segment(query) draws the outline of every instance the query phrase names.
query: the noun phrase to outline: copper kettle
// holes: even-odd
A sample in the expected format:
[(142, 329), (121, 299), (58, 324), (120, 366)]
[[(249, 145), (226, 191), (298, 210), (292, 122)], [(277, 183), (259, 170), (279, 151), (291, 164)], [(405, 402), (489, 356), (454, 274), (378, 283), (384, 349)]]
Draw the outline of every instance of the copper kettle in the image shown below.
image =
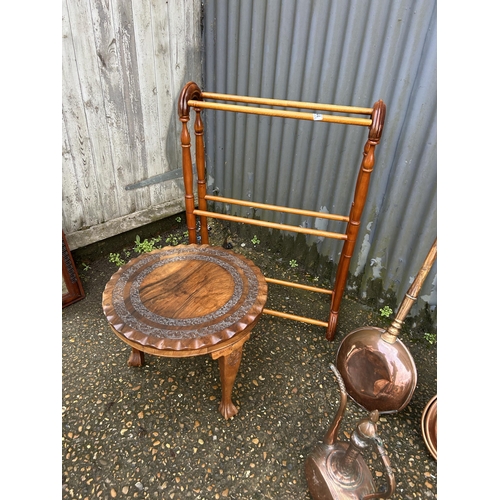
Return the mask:
[[(349, 443), (337, 441), (337, 436), (347, 403), (347, 393), (341, 375), (335, 366), (331, 365), (339, 384), (341, 395), (341, 401), (335, 417), (322, 443), (318, 444), (307, 458), (305, 464), (306, 477), (310, 493), (314, 500), (365, 500), (379, 498), (389, 498), (395, 490), (395, 478), (383, 444), (377, 433), (377, 423), (379, 415), (377, 410), (371, 412), (369, 416), (360, 420), (352, 434)], [(375, 446), (384, 464), (387, 477), (387, 483), (383, 489), (377, 492), (373, 478), (367, 465), (362, 456), (363, 451), (367, 450)]]

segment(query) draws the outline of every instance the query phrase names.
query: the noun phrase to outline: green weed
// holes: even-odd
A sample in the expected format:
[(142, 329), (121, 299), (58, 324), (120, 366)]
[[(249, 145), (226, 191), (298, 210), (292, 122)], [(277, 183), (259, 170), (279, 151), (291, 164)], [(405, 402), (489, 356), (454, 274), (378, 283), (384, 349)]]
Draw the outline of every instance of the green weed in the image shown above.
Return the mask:
[(178, 237), (174, 235), (169, 235), (165, 240), (165, 242), (167, 245), (176, 246), (180, 243), (180, 241)]
[(156, 248), (156, 243), (158, 243), (161, 239), (161, 237), (152, 238), (151, 240), (145, 239), (141, 242), (140, 239), (139, 235), (136, 236), (134, 251), (137, 253), (145, 253), (150, 252)]
[(424, 332), (424, 338), (432, 345), (436, 343), (437, 341), (437, 335), (426, 332), (425, 334)]
[(390, 316), (393, 312), (393, 311), (388, 305), (385, 306), (379, 310), (382, 317), (390, 317)]
[(123, 266), (125, 263), (125, 261), (121, 258), (119, 253), (110, 253), (109, 256), (109, 262), (114, 263), (119, 267)]

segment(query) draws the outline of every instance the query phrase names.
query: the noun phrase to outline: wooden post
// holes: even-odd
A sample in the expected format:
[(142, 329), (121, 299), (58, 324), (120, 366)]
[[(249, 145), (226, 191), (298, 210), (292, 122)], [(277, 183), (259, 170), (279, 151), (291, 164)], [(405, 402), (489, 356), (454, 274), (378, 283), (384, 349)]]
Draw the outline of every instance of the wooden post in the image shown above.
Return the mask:
[[(205, 161), (204, 134), (204, 128), (201, 116), (201, 108), (195, 107), (196, 115), (194, 128), (196, 136), (196, 164), (198, 180), (197, 182), (198, 192), (198, 206), (200, 210), (207, 211), (206, 192)], [(208, 235), (207, 216), (200, 216), (201, 244), (209, 244)]]
[(196, 232), (196, 219), (194, 213), (195, 206), (194, 202), (193, 185), (193, 168), (191, 154), (190, 134), (187, 125), (190, 118), (190, 107), (188, 103), (190, 99), (202, 100), (202, 91), (195, 82), (189, 82), (184, 87), (180, 95), (178, 103), (178, 113), (182, 126), (181, 135), (182, 157), (182, 164), (184, 181), (185, 195), (186, 220), (189, 237), (189, 243), (197, 243)]
[(335, 333), (338, 317), (339, 309), (347, 278), (351, 259), (354, 250), (362, 214), (368, 192), (368, 188), (375, 161), (375, 149), (380, 140), (386, 113), (386, 107), (383, 101), (379, 100), (373, 107), (372, 125), (370, 126), (368, 139), (364, 147), (363, 157), (358, 175), (353, 202), (351, 208), (348, 225), (346, 230), (347, 238), (344, 243), (338, 265), (336, 275), (331, 301), (330, 313), (326, 335), (327, 340), (332, 341)]

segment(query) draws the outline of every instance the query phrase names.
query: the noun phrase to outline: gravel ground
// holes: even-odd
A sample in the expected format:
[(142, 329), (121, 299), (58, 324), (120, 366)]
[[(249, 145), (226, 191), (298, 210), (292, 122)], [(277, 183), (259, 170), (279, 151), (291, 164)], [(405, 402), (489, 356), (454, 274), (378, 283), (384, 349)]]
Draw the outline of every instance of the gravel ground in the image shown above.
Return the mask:
[[(334, 342), (325, 341), (323, 328), (263, 315), (244, 348), (242, 361), (233, 392), (233, 399), (240, 412), (227, 422), (217, 410), (221, 389), (217, 362), (206, 356), (187, 358), (160, 358), (145, 354), (146, 364), (140, 368), (127, 367), (129, 349), (109, 328), (101, 308), (101, 296), (107, 282), (118, 267), (108, 259), (109, 250), (97, 245), (74, 254), (86, 296), (62, 311), (62, 499), (156, 498), (161, 499), (311, 499), (306, 480), (304, 466), (307, 457), (322, 439), (337, 411), (340, 393), (337, 381), (329, 367), (344, 336), (359, 326), (388, 326), (390, 320), (346, 294), (343, 300)], [(406, 321), (400, 337), (413, 354), (418, 373), (418, 384), (410, 404), (400, 413), (380, 416), (378, 432), (387, 450), (396, 479), (397, 489), (393, 499), (437, 498), (437, 463), (427, 449), (421, 431), (421, 416), (425, 406), (437, 392), (437, 347), (425, 340), (418, 326)], [(254, 258), (267, 276), (305, 276), (300, 267), (292, 268), (279, 257), (279, 249), (265, 252), (259, 246), (232, 234), (233, 249)], [(291, 303), (317, 317), (326, 317), (328, 299), (324, 295), (289, 291), (270, 287), (268, 308), (288, 308)], [(368, 415), (349, 398), (338, 438), (346, 443), (358, 420)], [(379, 489), (384, 484), (383, 465), (374, 452), (364, 456)], [(163, 234), (158, 246), (182, 241), (185, 229), (180, 226)]]

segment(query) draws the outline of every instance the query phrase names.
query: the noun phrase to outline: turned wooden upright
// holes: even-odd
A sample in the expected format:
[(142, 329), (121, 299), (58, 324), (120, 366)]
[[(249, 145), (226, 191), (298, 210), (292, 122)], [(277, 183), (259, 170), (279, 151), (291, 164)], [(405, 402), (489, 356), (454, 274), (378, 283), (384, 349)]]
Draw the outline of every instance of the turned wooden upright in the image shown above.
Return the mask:
[[(369, 184), (375, 161), (375, 149), (380, 141), (386, 113), (386, 107), (383, 101), (379, 100), (370, 108), (302, 102), (203, 92), (195, 82), (188, 82), (184, 87), (179, 98), (178, 111), (182, 127), (181, 138), (183, 171), (185, 190), (186, 215), (190, 243), (197, 243), (196, 218), (199, 216), (201, 243), (208, 244), (207, 217), (211, 217), (276, 229), (323, 237), (340, 239), (344, 241), (338, 265), (333, 289), (323, 289), (267, 277), (267, 282), (323, 293), (331, 295), (329, 316), (327, 321), (310, 318), (264, 308), (263, 313), (326, 327), (326, 338), (332, 342), (335, 333), (340, 306), (367, 196)], [(352, 203), (349, 215), (326, 214), (322, 212), (273, 205), (207, 194), (205, 167), (204, 129), (201, 114), (202, 109), (208, 109), (270, 116), (369, 127), (368, 138), (364, 146)], [(208, 209), (207, 201), (258, 208), (332, 220), (347, 224), (344, 232), (323, 231), (303, 227), (272, 223), (267, 221), (235, 216)], [(193, 167), (191, 155), (191, 140), (187, 124), (190, 118), (191, 109), (195, 110), (195, 120), (194, 124), (196, 156), (198, 207), (195, 206), (195, 197), (193, 187)], [(276, 109), (272, 107), (303, 109), (312, 109), (314, 113)], [(245, 105), (225, 104), (209, 100), (246, 103)], [(252, 106), (248, 104), (263, 105), (267, 107)], [(366, 118), (351, 115), (366, 115)]]

